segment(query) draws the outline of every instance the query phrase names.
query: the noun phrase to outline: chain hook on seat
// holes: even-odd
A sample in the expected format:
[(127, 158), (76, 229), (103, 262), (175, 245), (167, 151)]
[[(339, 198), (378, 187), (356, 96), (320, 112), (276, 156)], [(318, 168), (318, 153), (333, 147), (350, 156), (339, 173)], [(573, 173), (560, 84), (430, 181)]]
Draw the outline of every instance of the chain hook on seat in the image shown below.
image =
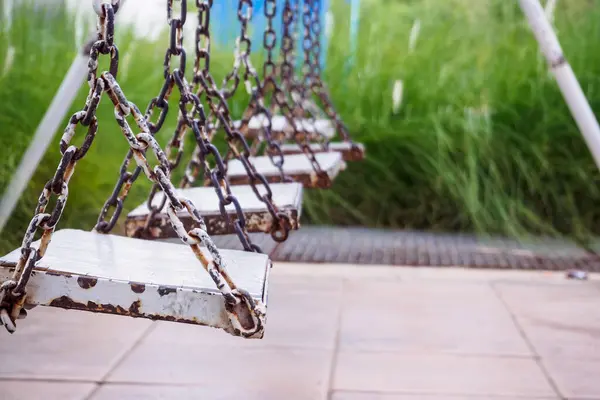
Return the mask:
[(265, 321), (266, 315), (266, 307), (262, 301), (253, 299), (251, 295), (246, 291), (242, 289), (236, 288), (225, 296), (225, 306), (230, 320), (232, 324), (235, 335), (247, 338), (262, 338), (264, 334)]

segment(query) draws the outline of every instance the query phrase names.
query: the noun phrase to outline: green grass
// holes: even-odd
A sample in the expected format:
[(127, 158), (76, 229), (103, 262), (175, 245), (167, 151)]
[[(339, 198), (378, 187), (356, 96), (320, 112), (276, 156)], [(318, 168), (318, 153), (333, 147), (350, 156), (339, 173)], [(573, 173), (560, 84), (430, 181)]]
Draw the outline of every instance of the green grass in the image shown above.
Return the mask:
[[(351, 65), (348, 36), (349, 9), (344, 0), (331, 0), (336, 25), (330, 43), (325, 74), (334, 101), (355, 138), (367, 144), (368, 160), (350, 164), (330, 191), (307, 191), (304, 206), (305, 222), (450, 231), (472, 231), (480, 233), (567, 235), (581, 241), (600, 232), (600, 197), (598, 172), (516, 3), (496, 0), (474, 3), (463, 0), (364, 1), (357, 54)], [(4, 190), (76, 51), (74, 27), (66, 10), (56, 10), (49, 14), (30, 14), (31, 2), (23, 2), (14, 16), (11, 30), (0, 34), (0, 74), (4, 67), (8, 42), (16, 49), (13, 67), (0, 80), (0, 189)], [(100, 131), (88, 156), (79, 163), (70, 185), (69, 203), (59, 226), (90, 229), (113, 186), (127, 146), (113, 119), (111, 106), (105, 97), (99, 109)], [(596, 50), (600, 29), (600, 9), (583, 0), (559, 2), (555, 20), (562, 45), (594, 110), (600, 109), (600, 53)], [(160, 88), (165, 44), (133, 40), (127, 29), (119, 28), (117, 42), (120, 46), (122, 63), (119, 80), (128, 97), (143, 109)], [(0, 239), (0, 251), (18, 245), (44, 183), (53, 173), (58, 160), (58, 134)], [(219, 81), (231, 64), (231, 49), (214, 48), (212, 68)], [(142, 176), (132, 191), (126, 209), (131, 209), (147, 195), (149, 184)], [(405, 82), (402, 109), (395, 114), (392, 108), (392, 89), (396, 79)], [(420, 35), (413, 52), (408, 51), (409, 34), (415, 18), (421, 21)], [(158, 138), (164, 145), (173, 131), (176, 115), (173, 111)], [(87, 92), (83, 86), (71, 112), (81, 109)], [(231, 104), (235, 115), (243, 111), (244, 97)], [(79, 130), (75, 143), (81, 143), (84, 132)], [(178, 98), (172, 97), (173, 110)]]

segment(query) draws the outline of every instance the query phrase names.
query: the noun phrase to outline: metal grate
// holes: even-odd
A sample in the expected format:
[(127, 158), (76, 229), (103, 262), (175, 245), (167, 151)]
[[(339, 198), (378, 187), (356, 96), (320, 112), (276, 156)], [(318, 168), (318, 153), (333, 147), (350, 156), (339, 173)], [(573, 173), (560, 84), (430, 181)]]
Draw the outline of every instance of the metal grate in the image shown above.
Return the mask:
[[(567, 241), (548, 238), (539, 238), (523, 241), (497, 237), (478, 237), (474, 235), (429, 233), (410, 231), (400, 231), (360, 228), (351, 228), (304, 226), (298, 231), (292, 232), (286, 242), (277, 245), (267, 234), (251, 234), (253, 242), (260, 246), (275, 261), (322, 263), (348, 263), (357, 264), (448, 267), (453, 266), (479, 268), (537, 270), (567, 270), (576, 268), (594, 272), (600, 272), (600, 258)], [(241, 250), (241, 246), (234, 235), (214, 237), (214, 241), (220, 248)]]

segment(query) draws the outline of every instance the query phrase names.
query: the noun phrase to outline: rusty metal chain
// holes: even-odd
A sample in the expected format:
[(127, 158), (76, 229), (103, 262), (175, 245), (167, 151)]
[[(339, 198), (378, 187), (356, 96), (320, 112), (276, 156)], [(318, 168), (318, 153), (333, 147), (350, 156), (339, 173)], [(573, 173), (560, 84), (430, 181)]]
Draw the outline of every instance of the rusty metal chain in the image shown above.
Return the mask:
[[(163, 65), (165, 82), (165, 86), (168, 85), (171, 92), (175, 86), (180, 93), (179, 112), (175, 130), (165, 149), (171, 172), (178, 167), (182, 159), (184, 152), (185, 137), (193, 119), (199, 115), (202, 115), (202, 124), (204, 124), (204, 111), (197, 98), (192, 97), (188, 90), (188, 85), (185, 79), (185, 72), (187, 64), (187, 55), (183, 45), (183, 31), (187, 18), (187, 0), (180, 2), (180, 10), (179, 15), (175, 17), (174, 0), (167, 0), (167, 23), (170, 32), (169, 45), (166, 51)], [(144, 225), (135, 232), (134, 237), (153, 237), (149, 232), (156, 221), (156, 215), (162, 212), (166, 204), (167, 197), (163, 195), (159, 203), (154, 205), (154, 201), (160, 190), (160, 185), (156, 183), (151, 188), (147, 201), (148, 214)], [(171, 59), (179, 56), (179, 67), (171, 70)], [(253, 251), (252, 247), (247, 243), (243, 243), (245, 250)], [(147, 121), (151, 116), (151, 111), (146, 111)], [(168, 106), (168, 98), (164, 103)], [(191, 105), (191, 115), (188, 109)], [(153, 106), (153, 100), (149, 106)]]
[[(224, 262), (217, 248), (207, 233), (207, 228), (201, 215), (190, 200), (177, 194), (176, 190), (170, 179), (170, 163), (165, 152), (161, 148), (159, 144), (151, 134), (144, 116), (134, 103), (128, 101), (124, 93), (115, 79), (110, 72), (104, 72), (101, 77), (105, 82), (107, 94), (115, 106), (115, 118), (129, 144), (134, 159), (149, 180), (159, 185), (167, 200), (167, 214), (171, 225), (182, 241), (190, 247), (209, 275), (224, 298), (226, 310), (233, 327), (232, 334), (245, 337), (261, 337), (264, 330), (266, 308), (260, 300), (254, 300), (248, 292), (237, 287), (227, 272)], [(193, 220), (197, 227), (187, 232), (178, 215), (186, 212)], [(147, 149), (151, 149), (160, 164), (152, 169), (145, 156)], [(135, 135), (126, 119), (130, 114), (141, 132)], [(204, 246), (210, 254), (210, 259), (202, 250), (200, 245)]]
[(295, 78), (295, 59), (296, 55), (295, 51), (296, 35), (298, 4), (298, 0), (285, 0), (282, 15), (282, 36), (281, 53), (282, 59), (280, 67), (280, 75), (283, 89), (292, 92), (297, 91), (297, 86), (298, 84)]
[[(273, 52), (276, 42), (276, 34), (273, 28), (273, 24), (276, 13), (276, 0), (265, 0), (264, 12), (267, 24), (263, 37), (263, 44), (267, 52), (267, 58), (263, 67), (264, 76), (262, 87), (257, 77), (255, 79), (259, 82), (256, 86), (260, 95), (264, 98), (265, 93), (268, 89), (272, 91), (272, 100), (275, 104), (282, 112), (287, 122), (291, 127), (293, 132), (292, 136), (294, 140), (309, 160), (313, 169), (317, 175), (318, 179), (328, 181), (327, 172), (322, 170), (314, 152), (310, 146), (309, 137), (298, 129), (294, 115), (294, 111), (288, 101), (285, 93), (278, 83), (276, 77), (276, 69), (273, 62)], [(254, 71), (251, 67), (246, 67), (246, 73)]]
[(277, 41), (277, 35), (274, 29), (273, 22), (277, 9), (276, 0), (264, 0), (264, 14), (267, 22), (263, 35), (263, 47), (266, 51), (267, 57), (263, 64), (263, 80), (272, 79), (276, 74), (276, 67), (274, 59), (274, 51)]
[[(294, 113), (297, 117), (304, 118), (308, 115), (314, 128), (314, 120), (322, 115), (321, 111), (306, 100), (306, 90), (302, 84), (297, 78), (295, 72), (297, 29), (297, 22), (299, 10), (298, 0), (285, 0), (282, 16), (282, 42), (281, 51), (282, 59), (280, 69), (280, 75), (282, 84), (282, 88), (288, 92), (294, 106)], [(323, 147), (327, 150), (327, 143), (322, 143)]]
[[(15, 320), (23, 315), (27, 283), (36, 264), (44, 256), (55, 228), (64, 210), (68, 196), (68, 183), (74, 171), (76, 162), (85, 156), (92, 143), (98, 128), (96, 109), (105, 90), (115, 106), (115, 118), (130, 146), (130, 151), (138, 166), (152, 182), (158, 183), (168, 199), (168, 216), (173, 227), (184, 243), (189, 245), (224, 297), (226, 310), (233, 327), (231, 334), (247, 337), (263, 337), (266, 308), (263, 303), (252, 298), (249, 293), (237, 287), (228, 274), (218, 250), (206, 232), (204, 221), (190, 200), (177, 196), (170, 178), (169, 160), (152, 135), (145, 117), (134, 104), (128, 101), (116, 80), (118, 68), (118, 52), (114, 43), (114, 18), (119, 6), (119, 0), (95, 0), (94, 8), (98, 14), (98, 40), (90, 50), (88, 81), (90, 85), (90, 91), (83, 110), (72, 116), (61, 138), (60, 147), (62, 156), (54, 177), (48, 181), (41, 194), (33, 217), (25, 234), (21, 248), (21, 255), (11, 279), (0, 285), (0, 321), (11, 334), (16, 330)], [(78, 124), (89, 127), (81, 148), (70, 144)], [(111, 55), (110, 69), (97, 76), (98, 54)], [(187, 211), (199, 227), (187, 232), (177, 214)], [(145, 157), (145, 152), (150, 147), (159, 161), (159, 165), (152, 170)], [(32, 244), (38, 228), (43, 228), (40, 247), (33, 249)], [(141, 133), (134, 135), (126, 119), (130, 114)], [(58, 196), (52, 213), (45, 212), (53, 193)], [(211, 257), (207, 257), (200, 248), (200, 243), (206, 247)]]
[[(167, 199), (167, 214), (173, 228), (184, 243), (188, 244), (211, 277), (224, 298), (227, 313), (233, 327), (233, 334), (246, 337), (262, 336), (264, 328), (265, 308), (262, 302), (253, 300), (249, 293), (237, 287), (228, 274), (218, 250), (207, 233), (203, 218), (190, 200), (176, 194), (176, 190), (170, 179), (172, 162), (153, 136), (146, 118), (134, 104), (128, 101), (115, 78), (110, 72), (104, 72), (102, 76), (107, 94), (115, 106), (115, 118), (130, 146), (130, 150), (137, 165), (152, 182), (158, 185)], [(183, 79), (184, 70), (176, 69), (172, 74), (184, 100), (180, 104), (180, 110), (185, 119), (190, 119), (185, 106), (193, 102), (193, 115), (200, 114), (199, 122), (204, 124), (203, 112), (198, 99), (189, 95), (188, 86)], [(197, 227), (187, 232), (178, 216), (181, 213), (187, 213), (193, 220)], [(150, 166), (145, 156), (147, 149), (151, 149), (159, 163), (153, 170)], [(126, 118), (131, 115), (141, 132), (135, 136)], [(201, 249), (200, 245), (205, 246), (213, 259), (208, 258)], [(183, 25), (184, 17), (171, 25)], [(176, 44), (168, 52), (176, 55), (178, 51), (172, 51)]]
[[(210, 72), (210, 9), (212, 5), (212, 0), (196, 0), (199, 15), (196, 39), (196, 57), (193, 84), (206, 94), (206, 100), (211, 111), (219, 121), (226, 134), (226, 140), (230, 153), (240, 161), (250, 179), (250, 184), (253, 191), (259, 200), (265, 204), (273, 222), (271, 233), (272, 238), (279, 242), (286, 240), (291, 229), (291, 221), (287, 214), (279, 210), (273, 202), (272, 191), (268, 182), (264, 176), (258, 172), (250, 160), (250, 148), (240, 130), (235, 128), (227, 103), (224, 92), (220, 90)], [(239, 204), (231, 192), (224, 167), (225, 164), (213, 145), (211, 145), (206, 132), (201, 130), (194, 130), (199, 151), (195, 152), (198, 159), (192, 161), (197, 164), (204, 163), (207, 156), (212, 154), (215, 158), (219, 169), (211, 170), (207, 177), (217, 191), (219, 197), (221, 210), (227, 205), (232, 203), (240, 211)], [(243, 214), (238, 211), (238, 220), (234, 225), (240, 239), (245, 233)], [(238, 227), (237, 223), (242, 223), (243, 232)], [(250, 45), (246, 49), (250, 52)], [(208, 173), (206, 167), (204, 173)], [(240, 10), (239, 15), (243, 15)]]
[[(84, 108), (71, 116), (60, 141), (61, 158), (54, 176), (46, 183), (40, 196), (32, 218), (24, 235), (21, 247), (21, 253), (11, 279), (0, 284), (0, 325), (4, 325), (8, 332), (12, 333), (16, 331), (16, 320), (26, 315), (24, 307), (27, 284), (35, 266), (44, 256), (49, 245), (56, 226), (62, 215), (68, 199), (68, 183), (74, 172), (76, 163), (86, 155), (95, 138), (98, 128), (96, 113), (105, 85), (103, 79), (97, 76), (98, 62), (100, 54), (110, 56), (110, 73), (116, 76), (118, 72), (118, 49), (114, 42), (114, 17), (120, 5), (118, 0), (113, 0), (113, 6), (95, 4), (99, 12), (97, 40), (90, 46), (87, 81), (90, 87)], [(87, 132), (82, 144), (79, 148), (71, 144), (78, 124), (87, 128)], [(32, 246), (38, 229), (42, 229), (40, 245), (37, 249)], [(57, 196), (52, 213), (47, 213), (46, 209), (53, 195)]]
[[(174, 87), (180, 91), (179, 112), (176, 128), (172, 137), (165, 148), (170, 172), (179, 165), (183, 155), (185, 135), (190, 127), (198, 137), (197, 131), (201, 128), (205, 129), (206, 119), (203, 108), (198, 97), (189, 91), (190, 86), (185, 78), (186, 54), (183, 44), (183, 29), (187, 16), (187, 0), (180, 0), (181, 7), (179, 17), (175, 18), (173, 9), (174, 1), (170, 0), (167, 3), (167, 22), (170, 27), (170, 37), (169, 46), (166, 51), (163, 65), (165, 81), (159, 95), (150, 101), (145, 116), (151, 135), (154, 136), (160, 130), (168, 112), (168, 99)], [(131, 158), (136, 155), (130, 150), (121, 168), (120, 176), (112, 195), (108, 200), (101, 214), (96, 230), (106, 233), (113, 228), (123, 208), (123, 203), (133, 183), (142, 171), (139, 165), (133, 173), (127, 172)], [(262, 253), (261, 248), (253, 244), (246, 230), (246, 224), (244, 214), (238, 201), (228, 190), (228, 196), (221, 195), (221, 186), (215, 186), (220, 200), (220, 210), (224, 219), (231, 224), (229, 215), (225, 209), (225, 205), (234, 204), (238, 220), (233, 223), (234, 228), (245, 251), (249, 251)], [(161, 184), (155, 182), (147, 199), (147, 207), (149, 211), (144, 225), (135, 232), (134, 237), (147, 237), (157, 214), (163, 210), (167, 201), (167, 196), (163, 195), (159, 204), (154, 204), (154, 200), (161, 191)], [(113, 204), (116, 208), (115, 212), (109, 223), (102, 221), (108, 210)], [(153, 111), (156, 107), (161, 108), (161, 113), (156, 124), (150, 122)], [(223, 163), (218, 152), (215, 147), (211, 145), (212, 154), (217, 156), (216, 165), (222, 170)], [(171, 61), (173, 57), (179, 57), (179, 67), (171, 70)], [(196, 160), (198, 152), (194, 152), (192, 160)]]
[[(251, 0), (240, 0), (238, 4), (238, 19), (240, 23), (240, 33), (236, 41), (236, 49), (234, 55), (234, 68), (226, 77), (222, 85), (222, 90), (226, 99), (233, 97), (240, 82), (240, 67), (244, 66), (244, 81), (247, 91), (251, 97), (250, 103), (243, 115), (239, 130), (246, 133), (251, 118), (263, 116), (266, 123), (261, 129), (268, 147), (268, 155), (272, 164), (277, 168), (282, 182), (292, 182), (291, 178), (284, 173), (283, 166), (285, 159), (279, 142), (272, 137), (272, 114), (264, 105), (264, 97), (260, 80), (250, 61), (250, 56), (252, 49), (252, 43), (248, 33), (248, 26), (252, 18), (253, 4)], [(260, 138), (256, 138), (251, 148), (250, 155), (256, 155)], [(230, 88), (226, 87), (233, 78), (235, 84)], [(274, 41), (275, 31), (270, 39)], [(269, 39), (265, 37), (265, 42)], [(263, 119), (259, 119), (261, 124)]]
[[(239, 0), (237, 11), (238, 20), (240, 23), (240, 33), (236, 40), (234, 51), (234, 59), (233, 68), (231, 72), (227, 74), (222, 84), (222, 91), (225, 98), (228, 99), (232, 98), (235, 94), (241, 80), (239, 72), (241, 66), (242, 58), (250, 56), (251, 48), (251, 40), (248, 34), (248, 26), (251, 20), (253, 4), (252, 5), (252, 0)], [(233, 79), (233, 84), (229, 87), (230, 84)]]
[[(187, 17), (187, 1), (181, 1), (180, 13), (178, 18), (174, 17), (173, 0), (167, 0), (167, 22), (170, 32), (169, 45), (166, 51), (163, 66), (164, 79), (163, 87), (158, 97), (151, 100), (146, 110), (145, 117), (147, 121), (151, 120), (154, 108), (158, 107), (162, 109), (157, 126), (150, 122), (150, 131), (154, 136), (160, 129), (168, 111), (168, 99), (177, 81), (176, 74), (184, 75), (186, 66), (186, 52), (183, 46), (183, 30)], [(180, 113), (175, 130), (171, 139), (165, 148), (170, 171), (174, 170), (180, 163), (184, 153), (184, 143), (186, 131), (181, 115), (190, 99), (181, 96), (180, 103)], [(148, 214), (145, 223), (134, 233), (134, 237), (145, 238), (152, 227), (152, 223), (156, 221), (155, 217), (164, 209), (167, 200), (166, 196), (162, 196), (161, 201), (155, 206), (154, 201), (161, 188), (156, 182), (151, 189), (147, 201)], [(171, 70), (172, 61), (173, 57), (179, 57), (179, 68)]]
[(307, 67), (308, 76), (305, 75), (305, 83), (320, 100), (327, 116), (335, 122), (336, 130), (341, 136), (343, 141), (351, 143), (352, 151), (358, 155), (362, 153), (358, 145), (352, 141), (349, 131), (331, 101), (328, 89), (322, 79), (322, 73), (320, 61), (321, 55), (321, 38), (322, 34), (321, 9), (322, 0), (305, 0), (305, 6), (303, 18), (305, 33), (305, 63), (310, 63)]
[[(196, 142), (196, 148), (191, 163), (197, 163), (198, 167), (202, 166), (206, 177), (215, 190), (219, 200), (219, 207), (222, 215), (228, 223), (232, 225), (245, 250), (250, 251), (262, 252), (258, 246), (252, 243), (246, 229), (246, 221), (244, 213), (239, 202), (232, 192), (226, 176), (225, 164), (218, 150), (211, 142), (212, 137), (207, 133), (207, 121), (203, 110), (199, 118), (190, 118), (182, 112), (182, 116), (186, 126), (192, 129)], [(194, 64), (194, 76), (201, 70), (209, 72), (210, 64), (210, 8), (213, 2), (196, 0), (196, 5), (198, 9), (198, 25), (196, 29), (196, 56)], [(196, 108), (201, 109), (199, 96), (190, 91), (190, 86), (182, 76), (182, 82), (178, 85), (182, 94), (182, 98), (190, 98), (197, 104)], [(235, 207), (237, 220), (231, 221), (225, 207), (232, 204)], [(198, 87), (198, 93), (208, 93), (207, 88), (197, 84), (194, 79), (194, 87)], [(183, 185), (190, 184), (188, 174), (185, 175)], [(215, 167), (211, 168), (209, 160), (212, 155)], [(214, 107), (210, 111), (216, 114)]]
[[(164, 82), (159, 94), (150, 101), (146, 109), (145, 116), (150, 132), (153, 136), (162, 128), (169, 111), (169, 99), (175, 85), (175, 81), (171, 67), (171, 59), (176, 56), (180, 57), (180, 69), (185, 70), (186, 54), (182, 45), (183, 35), (183, 27), (187, 14), (187, 6), (183, 3), (179, 19), (173, 18), (173, 0), (167, 0), (167, 20), (170, 27), (170, 35), (169, 46), (166, 51), (163, 64)], [(100, 213), (94, 230), (101, 233), (109, 233), (115, 226), (123, 210), (123, 205), (132, 186), (139, 176), (142, 170), (138, 165), (133, 172), (128, 171), (134, 153), (130, 149), (120, 167), (119, 177), (111, 195), (105, 203)], [(153, 201), (158, 191), (158, 185), (153, 185), (147, 201), (149, 213), (145, 225), (136, 232), (135, 237), (143, 237), (145, 232), (150, 228), (150, 224), (154, 218), (164, 207), (166, 203), (165, 197), (158, 206), (153, 205)], [(152, 122), (152, 118), (156, 109), (161, 110), (156, 122)], [(108, 222), (106, 219), (112, 207), (114, 211)], [(179, 162), (182, 152), (178, 152), (175, 165)], [(171, 146), (166, 150), (170, 156)]]

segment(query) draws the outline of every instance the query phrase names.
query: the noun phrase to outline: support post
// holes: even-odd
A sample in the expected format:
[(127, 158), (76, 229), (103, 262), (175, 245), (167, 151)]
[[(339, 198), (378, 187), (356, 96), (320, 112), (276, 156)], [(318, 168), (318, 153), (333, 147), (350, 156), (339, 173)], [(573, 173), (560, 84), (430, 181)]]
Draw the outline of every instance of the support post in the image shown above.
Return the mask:
[(600, 128), (596, 118), (571, 67), (565, 57), (557, 37), (548, 19), (544, 10), (538, 0), (520, 0), (520, 5), (543, 52), (548, 62), (570, 111), (588, 146), (599, 169), (600, 169)]

